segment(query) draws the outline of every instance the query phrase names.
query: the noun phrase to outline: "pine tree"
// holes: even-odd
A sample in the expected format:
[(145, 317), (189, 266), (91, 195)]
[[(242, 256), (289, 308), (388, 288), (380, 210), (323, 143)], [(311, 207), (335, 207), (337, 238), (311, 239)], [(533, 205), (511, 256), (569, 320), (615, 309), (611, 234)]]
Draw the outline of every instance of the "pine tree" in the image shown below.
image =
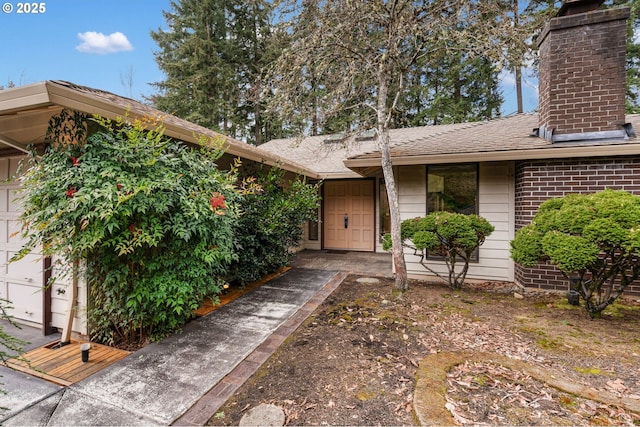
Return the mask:
[(159, 91), (149, 99), (157, 108), (198, 124), (238, 138), (259, 143), (264, 139), (265, 127), (262, 115), (262, 107), (255, 93), (260, 91), (260, 72), (263, 66), (262, 58), (267, 50), (266, 45), (270, 39), (270, 15), (272, 6), (268, 2), (260, 0), (243, 1), (235, 0), (171, 0), (170, 11), (162, 12), (169, 29), (152, 31), (151, 35), (160, 49), (154, 53), (157, 63), (166, 76), (165, 80), (153, 84)]
[(458, 54), (456, 55), (444, 55), (429, 66), (423, 65), (416, 66), (407, 82), (407, 95), (399, 104), (394, 126), (399, 127), (419, 126), (466, 122), (492, 119), (500, 115), (500, 109), (503, 99), (499, 91), (498, 67), (487, 58), (469, 58), (468, 55)]

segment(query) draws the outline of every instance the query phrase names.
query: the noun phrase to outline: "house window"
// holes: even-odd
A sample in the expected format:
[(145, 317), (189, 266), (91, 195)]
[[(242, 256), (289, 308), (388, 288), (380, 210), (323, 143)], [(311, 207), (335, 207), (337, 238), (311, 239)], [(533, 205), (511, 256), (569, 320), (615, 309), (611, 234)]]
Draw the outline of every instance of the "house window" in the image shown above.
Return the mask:
[[(319, 241), (319, 223), (320, 213), (319, 208), (316, 212), (316, 218), (312, 220), (307, 221), (307, 228), (308, 232), (307, 239), (309, 241)], [(318, 181), (310, 181), (310, 184), (316, 184)], [(320, 192), (318, 196), (321, 196)]]
[(380, 241), (382, 241), (382, 237), (386, 234), (391, 232), (390, 221), (390, 212), (387, 193), (385, 184), (384, 179), (379, 179), (379, 205)]
[(465, 164), (461, 165), (432, 165), (427, 167), (427, 212), (444, 211), (466, 214), (476, 214), (478, 202), (478, 168), (477, 164)]
[(308, 223), (308, 240), (311, 241), (317, 241), (319, 238), (319, 232), (318, 221), (316, 220), (309, 220)]
[[(437, 165), (427, 166), (427, 213), (439, 211), (445, 211), (464, 214), (478, 214), (478, 164), (463, 164), (461, 165)], [(428, 252), (429, 258), (437, 259), (442, 257), (443, 251), (436, 249)], [(478, 249), (472, 254), (471, 261), (478, 261)]]

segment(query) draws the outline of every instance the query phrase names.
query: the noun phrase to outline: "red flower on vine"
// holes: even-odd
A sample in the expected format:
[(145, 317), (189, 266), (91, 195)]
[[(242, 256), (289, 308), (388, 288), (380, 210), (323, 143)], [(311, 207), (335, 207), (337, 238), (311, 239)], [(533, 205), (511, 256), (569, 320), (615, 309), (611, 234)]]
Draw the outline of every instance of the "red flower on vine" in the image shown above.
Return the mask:
[(72, 163), (74, 167), (75, 167), (79, 165), (79, 159), (76, 157), (71, 157)]
[(73, 197), (74, 195), (77, 191), (75, 188), (76, 187), (71, 186), (66, 192), (66, 196), (69, 198)]
[(216, 192), (215, 191), (210, 199), (210, 204), (211, 206), (214, 210), (219, 208), (222, 209), (226, 209), (225, 200), (225, 196), (220, 193)]

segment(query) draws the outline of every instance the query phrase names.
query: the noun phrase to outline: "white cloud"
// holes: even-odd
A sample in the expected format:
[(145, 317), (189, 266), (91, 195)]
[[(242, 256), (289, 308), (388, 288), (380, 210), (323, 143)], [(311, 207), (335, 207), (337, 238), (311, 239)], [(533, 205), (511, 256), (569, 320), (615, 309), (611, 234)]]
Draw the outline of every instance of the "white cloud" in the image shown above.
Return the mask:
[(80, 45), (76, 46), (76, 50), (83, 53), (98, 54), (107, 54), (116, 52), (133, 50), (133, 47), (124, 34), (120, 32), (116, 32), (109, 35), (105, 35), (97, 32), (90, 31), (83, 33), (78, 33), (78, 37), (82, 42)]
[(515, 87), (515, 77), (511, 70), (509, 70), (505, 68), (504, 68), (500, 70), (500, 73), (498, 78), (501, 83), (505, 86), (511, 88), (511, 87)]

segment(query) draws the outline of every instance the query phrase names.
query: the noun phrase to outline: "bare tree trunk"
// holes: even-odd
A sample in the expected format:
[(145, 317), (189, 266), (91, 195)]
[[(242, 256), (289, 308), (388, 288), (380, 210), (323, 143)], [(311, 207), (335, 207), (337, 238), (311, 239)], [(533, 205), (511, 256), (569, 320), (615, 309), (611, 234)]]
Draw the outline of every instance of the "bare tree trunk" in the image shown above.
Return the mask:
[[(522, 87), (522, 78), (521, 65), (519, 62), (515, 67), (515, 80), (516, 86), (517, 108), (517, 113), (520, 114), (524, 112), (523, 108)], [(518, 1), (514, 0), (512, 4), (513, 8), (514, 20), (514, 25), (517, 27), (519, 24), (519, 10)]]
[(400, 212), (398, 200), (398, 195), (395, 182), (393, 168), (391, 160), (389, 142), (389, 133), (388, 129), (383, 129), (379, 132), (378, 137), (379, 148), (382, 155), (382, 168), (384, 176), (390, 211), (390, 215), (392, 246), (392, 257), (395, 269), (395, 288), (404, 291), (408, 289), (408, 278), (402, 243), (400, 225)]
[(516, 66), (515, 71), (516, 94), (517, 98), (517, 113), (522, 113), (524, 112), (523, 108), (522, 85), (522, 75), (520, 66)]
[[(255, 145), (258, 146), (263, 143), (263, 125), (262, 121), (261, 110), (262, 106), (260, 102), (259, 96), (256, 96), (253, 101), (254, 103), (254, 121), (255, 125), (254, 130)], [(261, 81), (258, 77), (254, 83), (256, 88), (256, 93), (260, 93), (261, 89)]]
[(77, 310), (78, 285), (79, 267), (79, 262), (77, 259), (73, 261), (72, 270), (72, 281), (69, 295), (68, 296), (68, 308), (66, 313), (66, 317), (60, 341), (60, 346), (70, 344), (74, 318)]
[[(390, 141), (388, 125), (387, 102), (387, 98), (388, 88), (385, 76), (381, 74), (379, 80), (377, 107), (377, 137), (378, 147), (381, 153), (381, 164), (386, 187), (390, 213), (392, 248), (392, 257), (395, 269), (395, 289), (403, 291), (408, 290), (408, 278), (402, 243), (400, 224), (401, 224), (398, 197), (390, 151)], [(380, 73), (385, 73), (381, 69)]]

